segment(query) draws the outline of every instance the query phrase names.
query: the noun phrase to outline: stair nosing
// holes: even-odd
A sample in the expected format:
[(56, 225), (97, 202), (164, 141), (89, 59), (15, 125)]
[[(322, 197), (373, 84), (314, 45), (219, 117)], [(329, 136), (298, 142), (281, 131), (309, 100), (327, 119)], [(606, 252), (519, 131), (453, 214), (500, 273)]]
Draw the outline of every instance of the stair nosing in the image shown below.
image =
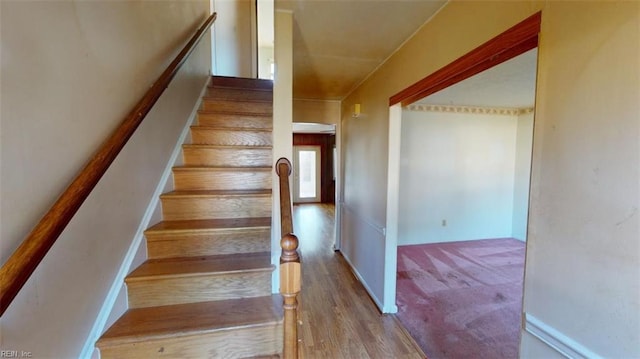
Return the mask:
[[(253, 218), (237, 219), (232, 220), (231, 222), (238, 222), (241, 224), (228, 226), (228, 223), (223, 223), (226, 221), (208, 220), (195, 220), (183, 221), (179, 220), (171, 221), (162, 221), (155, 224), (143, 232), (145, 235), (149, 234), (154, 235), (157, 233), (182, 233), (197, 232), (234, 230), (257, 229), (267, 229), (271, 227), (272, 217), (260, 217), (260, 219)], [(182, 223), (191, 222), (192, 227), (170, 228), (155, 228), (160, 226), (164, 223)], [(260, 220), (269, 223), (267, 224), (259, 224), (251, 225), (252, 222), (259, 222)], [(203, 227), (193, 226), (194, 222), (195, 222)], [(250, 222), (250, 223), (246, 224), (242, 222)], [(221, 223), (215, 223), (217, 222), (223, 222)]]
[(273, 130), (271, 129), (244, 127), (230, 127), (208, 126), (198, 125), (194, 125), (190, 127), (191, 129), (214, 130), (230, 131), (247, 132), (273, 132)]
[(217, 97), (214, 95), (208, 95), (201, 98), (205, 101), (209, 100), (210, 101), (220, 101), (239, 102), (260, 103), (268, 103), (272, 104), (273, 103), (273, 99), (269, 100), (257, 99), (245, 99), (231, 98)]
[(250, 172), (254, 171), (263, 172), (269, 172), (273, 169), (269, 166), (253, 166), (255, 167), (247, 166), (232, 167), (228, 166), (212, 166), (190, 165), (184, 165), (180, 166), (173, 166), (171, 170), (181, 172), (179, 171), (190, 172), (190, 171), (197, 172), (201, 171), (203, 172), (210, 171), (214, 172), (218, 171), (222, 172), (227, 171), (234, 172), (232, 171), (241, 172)]
[(197, 114), (212, 114), (233, 115), (248, 116), (253, 117), (257, 117), (272, 118), (273, 116), (272, 112), (266, 112), (268, 113), (262, 112), (245, 112), (241, 111), (219, 110), (198, 110)]
[(249, 269), (240, 269), (221, 271), (208, 271), (188, 273), (180, 273), (162, 274), (152, 275), (136, 276), (132, 277), (128, 276), (125, 279), (125, 283), (146, 282), (158, 280), (162, 280), (178, 278), (210, 277), (213, 276), (223, 276), (231, 274), (251, 273), (266, 272), (271, 272), (275, 269), (275, 265), (271, 264), (269, 266)]
[[(157, 259), (149, 259), (135, 270), (127, 275), (125, 279), (125, 283), (129, 283), (170, 279), (175, 278), (186, 278), (216, 276), (235, 274), (261, 272), (271, 272), (276, 268), (270, 261), (270, 252), (252, 252), (250, 253), (237, 253), (233, 254), (185, 257), (173, 257)], [(174, 267), (164, 267), (170, 269), (187, 265), (199, 264), (210, 265), (216, 262), (222, 262), (228, 266), (231, 260), (237, 267), (232, 269), (208, 270), (204, 267), (190, 267), (192, 271), (176, 272), (141, 274), (136, 274), (136, 271), (146, 266), (150, 266), (161, 264)], [(247, 260), (238, 265), (238, 260)]]
[(211, 84), (211, 83), (206, 86), (209, 88), (216, 89), (214, 88), (227, 89), (235, 89), (245, 91), (243, 90), (254, 91), (269, 92), (273, 92), (273, 88), (248, 87), (234, 86), (226, 86), (214, 84)]
[(192, 143), (190, 144), (182, 144), (183, 148), (206, 149), (231, 149), (235, 150), (246, 149), (251, 150), (255, 149), (260, 150), (272, 150), (274, 146), (268, 145), (222, 145), (204, 144)]
[(186, 197), (238, 197), (257, 196), (261, 197), (272, 196), (272, 189), (260, 189), (258, 190), (239, 190), (235, 191), (225, 190), (186, 190), (176, 191), (176, 190), (166, 193), (161, 194), (160, 197), (161, 199), (165, 198)]
[(188, 234), (193, 233), (222, 232), (227, 231), (234, 232), (232, 231), (254, 230), (268, 230), (272, 227), (270, 225), (268, 226), (242, 227), (213, 228), (187, 229), (178, 229), (156, 230), (149, 232), (145, 231), (145, 235), (149, 235), (150, 236), (145, 238), (147, 242), (156, 242), (173, 241), (176, 239), (159, 237), (155, 235), (160, 233), (173, 234)]
[(187, 337), (188, 336), (202, 334), (204, 335), (219, 332), (251, 328), (255, 328), (272, 326), (276, 326), (284, 320), (281, 318), (274, 318), (268, 321), (259, 322), (240, 325), (232, 325), (224, 327), (208, 328), (199, 328), (175, 332), (166, 331), (159, 333), (155, 333), (143, 335), (125, 335), (117, 337), (113, 337), (104, 339), (100, 339), (96, 342), (96, 346), (106, 348), (129, 344), (138, 343), (143, 341), (158, 340)]

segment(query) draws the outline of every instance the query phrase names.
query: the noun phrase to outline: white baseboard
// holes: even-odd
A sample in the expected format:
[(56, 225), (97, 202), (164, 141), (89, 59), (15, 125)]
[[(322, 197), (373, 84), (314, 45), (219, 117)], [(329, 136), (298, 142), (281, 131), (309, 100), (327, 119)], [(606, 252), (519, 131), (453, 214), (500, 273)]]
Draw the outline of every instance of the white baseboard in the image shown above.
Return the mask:
[(580, 358), (599, 359), (603, 358), (587, 348), (549, 325), (543, 322), (534, 316), (528, 313), (525, 313), (525, 330), (532, 335), (559, 353), (568, 358)]
[(159, 203), (159, 196), (163, 193), (165, 186), (169, 179), (172, 173), (172, 169), (182, 150), (182, 145), (188, 136), (191, 125), (197, 117), (197, 113), (200, 107), (203, 97), (206, 92), (211, 77), (207, 75), (207, 78), (196, 103), (184, 126), (160, 179), (157, 185), (137, 231), (114, 280), (93, 326), (81, 351), (80, 358), (89, 359), (95, 356), (95, 343), (103, 332), (107, 321), (114, 307), (115, 302), (124, 287), (122, 284), (129, 271), (144, 238), (144, 232), (149, 226), (152, 217)]

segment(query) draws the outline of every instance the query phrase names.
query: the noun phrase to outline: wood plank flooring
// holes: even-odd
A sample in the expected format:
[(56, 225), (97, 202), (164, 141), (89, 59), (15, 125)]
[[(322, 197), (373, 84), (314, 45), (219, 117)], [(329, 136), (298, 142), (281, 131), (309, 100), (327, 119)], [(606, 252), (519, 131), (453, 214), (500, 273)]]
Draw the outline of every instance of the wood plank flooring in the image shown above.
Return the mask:
[(349, 266), (341, 254), (334, 252), (332, 248), (334, 237), (334, 206), (330, 204), (303, 204), (294, 206), (294, 231), (300, 240), (300, 251), (302, 255), (303, 275), (301, 306), (302, 324), (298, 330), (301, 339), (300, 352), (302, 358), (424, 358), (426, 357), (393, 315), (384, 315), (379, 312), (362, 285), (352, 273)]

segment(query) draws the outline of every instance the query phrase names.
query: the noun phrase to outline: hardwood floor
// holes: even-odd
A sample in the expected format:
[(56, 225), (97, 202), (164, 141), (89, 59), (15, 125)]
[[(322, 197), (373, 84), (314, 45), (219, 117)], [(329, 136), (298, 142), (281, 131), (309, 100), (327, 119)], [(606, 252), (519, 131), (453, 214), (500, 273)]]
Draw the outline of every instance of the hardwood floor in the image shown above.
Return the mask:
[(334, 204), (300, 204), (293, 207), (294, 231), (300, 240), (300, 251), (302, 255), (303, 271), (302, 296), (301, 301), (302, 325), (298, 331), (302, 342), (300, 347), (301, 357), (308, 358), (426, 358), (422, 352), (393, 315), (384, 315), (379, 312), (361, 284), (353, 274), (344, 258), (332, 249), (334, 237)]

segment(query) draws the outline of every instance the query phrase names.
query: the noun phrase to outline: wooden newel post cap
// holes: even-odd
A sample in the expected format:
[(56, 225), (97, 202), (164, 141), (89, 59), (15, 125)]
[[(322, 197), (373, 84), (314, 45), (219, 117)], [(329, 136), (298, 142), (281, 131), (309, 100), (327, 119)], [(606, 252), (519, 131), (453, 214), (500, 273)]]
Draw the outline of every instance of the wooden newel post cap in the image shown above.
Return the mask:
[(282, 169), (286, 170), (287, 176), (291, 175), (293, 169), (291, 163), (287, 158), (283, 157), (282, 157), (277, 160), (275, 168), (277, 176), (281, 176), (285, 174), (280, 172)]
[(299, 262), (299, 256), (297, 250), (299, 243), (298, 239), (295, 235), (291, 234), (287, 234), (281, 239), (280, 244), (282, 249), (282, 253), (280, 263), (294, 262)]

